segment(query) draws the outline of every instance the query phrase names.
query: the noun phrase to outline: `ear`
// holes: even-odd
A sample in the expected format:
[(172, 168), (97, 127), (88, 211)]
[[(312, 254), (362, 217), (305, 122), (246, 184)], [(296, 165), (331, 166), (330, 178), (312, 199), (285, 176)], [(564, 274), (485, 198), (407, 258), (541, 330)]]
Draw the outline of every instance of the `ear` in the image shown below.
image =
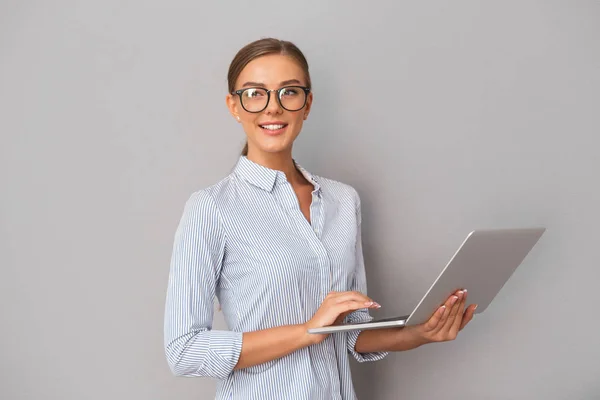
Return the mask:
[(313, 95), (312, 90), (308, 95), (306, 105), (304, 109), (304, 120), (306, 120), (307, 119), (311, 109), (313, 99)]
[(226, 99), (226, 104), (229, 110), (231, 115), (239, 122), (240, 120), (239, 110), (235, 97), (231, 94), (227, 94)]

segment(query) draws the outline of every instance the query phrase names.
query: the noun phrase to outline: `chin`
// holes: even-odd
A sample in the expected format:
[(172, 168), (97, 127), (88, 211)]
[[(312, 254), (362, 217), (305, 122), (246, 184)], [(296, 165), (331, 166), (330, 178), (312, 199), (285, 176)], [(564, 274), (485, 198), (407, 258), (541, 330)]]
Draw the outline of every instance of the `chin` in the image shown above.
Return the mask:
[(259, 138), (259, 140), (254, 141), (254, 145), (262, 152), (267, 153), (277, 153), (289, 150), (292, 144), (286, 137), (283, 136), (278, 138)]
[(260, 146), (260, 151), (264, 153), (268, 153), (273, 154), (284, 152), (290, 149), (289, 148), (288, 146)]

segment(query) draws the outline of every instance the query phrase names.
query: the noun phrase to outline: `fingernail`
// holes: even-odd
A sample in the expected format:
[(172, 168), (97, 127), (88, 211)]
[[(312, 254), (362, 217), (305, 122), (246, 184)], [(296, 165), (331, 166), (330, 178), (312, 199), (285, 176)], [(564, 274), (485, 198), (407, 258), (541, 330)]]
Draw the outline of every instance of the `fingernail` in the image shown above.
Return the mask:
[(464, 292), (465, 291), (459, 291), (458, 294), (459, 298), (463, 296)]
[(375, 302), (372, 304), (377, 308), (381, 308), (381, 305), (379, 303)]
[(478, 305), (475, 305), (474, 310), (475, 311), (477, 309)]
[(442, 305), (439, 310), (441, 312), (439, 313), (443, 313), (446, 307), (445, 305)]
[(451, 302), (453, 304), (458, 300), (458, 296), (453, 296)]
[(373, 305), (374, 302), (370, 301), (372, 302), (365, 302), (365, 306), (370, 307), (372, 305)]
[(467, 293), (467, 289), (465, 289), (462, 291), (466, 294)]

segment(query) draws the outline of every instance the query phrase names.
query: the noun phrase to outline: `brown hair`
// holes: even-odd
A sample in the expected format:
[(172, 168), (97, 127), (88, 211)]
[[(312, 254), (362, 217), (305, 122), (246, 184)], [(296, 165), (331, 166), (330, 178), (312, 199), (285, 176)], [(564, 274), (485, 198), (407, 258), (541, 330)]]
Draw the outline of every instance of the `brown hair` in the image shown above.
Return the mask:
[[(233, 92), (238, 78), (240, 74), (246, 65), (255, 59), (264, 56), (274, 54), (286, 55), (292, 57), (302, 69), (305, 75), (307, 88), (311, 88), (311, 83), (308, 64), (305, 57), (298, 47), (291, 42), (272, 38), (263, 38), (250, 43), (241, 48), (231, 62), (228, 73), (228, 85), (229, 93)], [(248, 152), (248, 144), (247, 141), (241, 154), (246, 156)]]

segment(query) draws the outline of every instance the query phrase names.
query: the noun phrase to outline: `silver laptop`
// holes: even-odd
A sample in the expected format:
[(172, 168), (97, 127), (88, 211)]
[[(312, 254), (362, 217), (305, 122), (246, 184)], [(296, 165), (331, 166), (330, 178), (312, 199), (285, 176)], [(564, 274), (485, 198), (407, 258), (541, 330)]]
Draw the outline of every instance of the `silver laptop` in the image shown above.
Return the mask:
[(546, 229), (542, 227), (534, 228), (498, 229), (476, 230), (468, 234), (464, 241), (414, 309), (409, 315), (391, 318), (375, 319), (369, 322), (353, 323), (345, 323), (319, 328), (308, 329), (308, 333), (329, 333), (343, 331), (389, 328), (420, 324), (426, 322), (437, 308), (441, 306), (451, 294), (460, 289), (468, 289), (467, 304), (478, 304), (476, 314), (484, 311), (537, 242)]

